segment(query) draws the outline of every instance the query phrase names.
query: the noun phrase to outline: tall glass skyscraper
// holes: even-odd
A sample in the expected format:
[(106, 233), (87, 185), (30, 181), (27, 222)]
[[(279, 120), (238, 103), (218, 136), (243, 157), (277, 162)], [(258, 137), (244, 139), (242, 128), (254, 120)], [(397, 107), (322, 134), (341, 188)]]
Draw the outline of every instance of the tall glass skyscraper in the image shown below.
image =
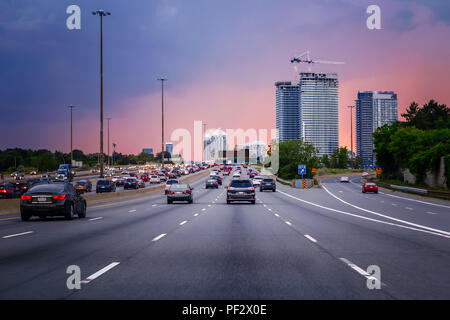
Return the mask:
[(276, 90), (276, 125), (278, 137), (277, 137), (280, 141), (293, 140), (301, 139), (300, 123), (299, 100), (299, 88), (298, 83), (290, 82), (275, 82)]
[(338, 148), (339, 144), (338, 107), (338, 78), (337, 74), (300, 73), (299, 94), (300, 118), (301, 137), (306, 141), (311, 142), (319, 151), (317, 156), (330, 155)]
[(397, 94), (391, 91), (387, 92), (375, 91), (364, 91), (362, 92), (358, 92), (358, 98), (356, 101), (356, 115), (357, 153), (362, 159), (363, 165), (370, 166), (375, 165), (375, 156), (373, 152), (373, 144), (372, 135), (378, 127), (398, 121), (398, 105)]
[(305, 72), (300, 74), (299, 82), (278, 82), (275, 84), (276, 88), (276, 124), (280, 141), (300, 139), (310, 142), (319, 150), (318, 155), (331, 155), (334, 150), (338, 148), (339, 140), (338, 117), (338, 78), (337, 74), (324, 74)]

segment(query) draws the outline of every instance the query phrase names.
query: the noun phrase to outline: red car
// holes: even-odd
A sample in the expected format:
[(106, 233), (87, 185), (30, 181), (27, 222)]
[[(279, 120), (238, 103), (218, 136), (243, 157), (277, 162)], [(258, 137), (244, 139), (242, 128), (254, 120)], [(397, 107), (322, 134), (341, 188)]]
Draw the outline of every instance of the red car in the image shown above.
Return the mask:
[(371, 192), (378, 193), (378, 187), (375, 183), (371, 182), (366, 182), (362, 187), (362, 193)]
[(149, 180), (149, 175), (147, 174), (142, 174), (140, 178), (142, 180), (146, 182), (150, 181)]

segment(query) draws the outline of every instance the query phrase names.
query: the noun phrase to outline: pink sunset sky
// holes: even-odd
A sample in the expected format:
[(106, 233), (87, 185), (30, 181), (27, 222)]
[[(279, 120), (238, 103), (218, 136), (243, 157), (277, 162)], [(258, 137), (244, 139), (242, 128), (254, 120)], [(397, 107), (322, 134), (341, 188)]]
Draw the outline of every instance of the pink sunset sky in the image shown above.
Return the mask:
[[(439, 18), (436, 6), (430, 6), (424, 1), (378, 1), (382, 15), (382, 30), (368, 30), (366, 25), (368, 1), (247, 1), (253, 5), (221, 5), (220, 10), (212, 4), (200, 1), (195, 12), (183, 1), (158, 1), (155, 9), (155, 21), (146, 21), (134, 26), (138, 31), (131, 40), (126, 29), (104, 36), (109, 43), (105, 56), (105, 117), (110, 115), (110, 141), (117, 143), (117, 151), (123, 153), (139, 153), (144, 148), (153, 148), (155, 153), (161, 150), (161, 100), (159, 76), (168, 77), (165, 89), (165, 133), (167, 142), (174, 129), (185, 128), (192, 132), (195, 119), (207, 123), (207, 128), (238, 129), (275, 129), (275, 81), (294, 80), (295, 76), (290, 60), (293, 56), (310, 49), (312, 59), (342, 61), (344, 65), (323, 65), (312, 68), (317, 72), (337, 72), (339, 77), (339, 145), (350, 147), (350, 112), (346, 106), (354, 104), (359, 90), (393, 91), (399, 95), (399, 116), (413, 100), (421, 104), (433, 99), (446, 104), (450, 102), (448, 75), (450, 68), (450, 19)], [(69, 152), (68, 112), (64, 110), (55, 121), (23, 117), (13, 126), (19, 131), (33, 129), (35, 135), (14, 135), (5, 129), (11, 124), (3, 124), (5, 140), (1, 140), (0, 147), (45, 148)], [(99, 144), (98, 96), (97, 69), (88, 71), (93, 87), (87, 89), (83, 106), (73, 111), (77, 114), (74, 124), (74, 147), (85, 152), (97, 152)], [(74, 89), (67, 94), (71, 103), (76, 105), (80, 90)], [(7, 112), (23, 109), (31, 102), (23, 101), (15, 107), (12, 101)], [(49, 97), (38, 97), (39, 104), (53, 106), (57, 104)], [(89, 63), (89, 69), (97, 68), (98, 59)], [(89, 57), (98, 58), (98, 51), (91, 50)], [(141, 68), (134, 64), (141, 59), (145, 62)], [(58, 104), (64, 104), (65, 99), (59, 97)], [(148, 41), (155, 41), (150, 48), (146, 46)], [(99, 33), (87, 31), (95, 38)], [(105, 153), (107, 128), (105, 120)], [(171, 26), (167, 31), (163, 25)]]

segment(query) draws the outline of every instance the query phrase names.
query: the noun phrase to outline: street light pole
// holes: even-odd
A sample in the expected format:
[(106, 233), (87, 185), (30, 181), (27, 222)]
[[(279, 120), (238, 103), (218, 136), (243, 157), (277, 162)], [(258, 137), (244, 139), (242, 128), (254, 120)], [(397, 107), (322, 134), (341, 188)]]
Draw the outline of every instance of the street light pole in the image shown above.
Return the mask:
[(355, 106), (348, 106), (349, 109), (350, 107), (351, 113), (351, 162), (352, 170), (354, 165), (353, 160), (353, 118), (352, 111), (354, 107), (355, 109)]
[(75, 109), (75, 106), (68, 106), (69, 109), (70, 107), (70, 140), (71, 158), (71, 166), (73, 162), (73, 135), (72, 118), (72, 112), (74, 107)]
[(105, 12), (102, 10), (98, 10), (91, 13), (94, 15), (98, 15), (100, 18), (100, 152), (99, 156), (100, 168), (100, 177), (103, 178), (104, 176), (104, 168), (103, 145), (103, 49), (102, 26), (102, 21), (103, 17), (112, 14), (109, 12)]
[(206, 129), (207, 123), (203, 123), (203, 160), (205, 163), (206, 159), (206, 153), (205, 155), (206, 147), (206, 143), (205, 139)]
[(117, 144), (113, 143), (113, 149), (112, 160), (112, 164), (114, 168), (114, 158), (116, 145)]
[(110, 134), (109, 125), (109, 121), (113, 118), (108, 117), (108, 118), (105, 119), (108, 121), (108, 145), (107, 149), (108, 155), (108, 166), (110, 166), (110, 143), (109, 136), (110, 138), (109, 132)]
[(161, 77), (156, 80), (161, 81), (161, 94), (162, 112), (162, 149), (161, 153), (162, 163), (162, 168), (164, 168), (165, 149), (164, 146), (164, 81), (165, 81), (169, 80)]

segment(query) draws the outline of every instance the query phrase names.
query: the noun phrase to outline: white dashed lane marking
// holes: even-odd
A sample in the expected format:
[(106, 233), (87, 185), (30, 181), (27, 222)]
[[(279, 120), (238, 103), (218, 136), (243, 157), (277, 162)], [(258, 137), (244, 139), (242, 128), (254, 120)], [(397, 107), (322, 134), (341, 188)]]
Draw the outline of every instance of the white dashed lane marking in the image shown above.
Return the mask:
[(6, 239), (16, 237), (29, 234), (33, 233), (35, 231), (26, 231), (28, 232), (24, 232), (10, 235), (4, 236), (1, 238)]
[(90, 221), (94, 221), (99, 220), (104, 218), (102, 217), (95, 217), (97, 218), (92, 218), (88, 220)]
[(152, 241), (157, 241), (161, 239), (162, 238), (168, 234), (164, 233), (162, 234), (161, 234), (153, 239)]
[(178, 225), (183, 225), (187, 223), (186, 219), (185, 221), (182, 222)]
[(86, 284), (88, 283), (93, 280), (94, 280), (103, 274), (120, 264), (120, 262), (114, 262), (105, 267), (95, 273), (91, 275), (85, 280), (84, 280), (80, 282)]

